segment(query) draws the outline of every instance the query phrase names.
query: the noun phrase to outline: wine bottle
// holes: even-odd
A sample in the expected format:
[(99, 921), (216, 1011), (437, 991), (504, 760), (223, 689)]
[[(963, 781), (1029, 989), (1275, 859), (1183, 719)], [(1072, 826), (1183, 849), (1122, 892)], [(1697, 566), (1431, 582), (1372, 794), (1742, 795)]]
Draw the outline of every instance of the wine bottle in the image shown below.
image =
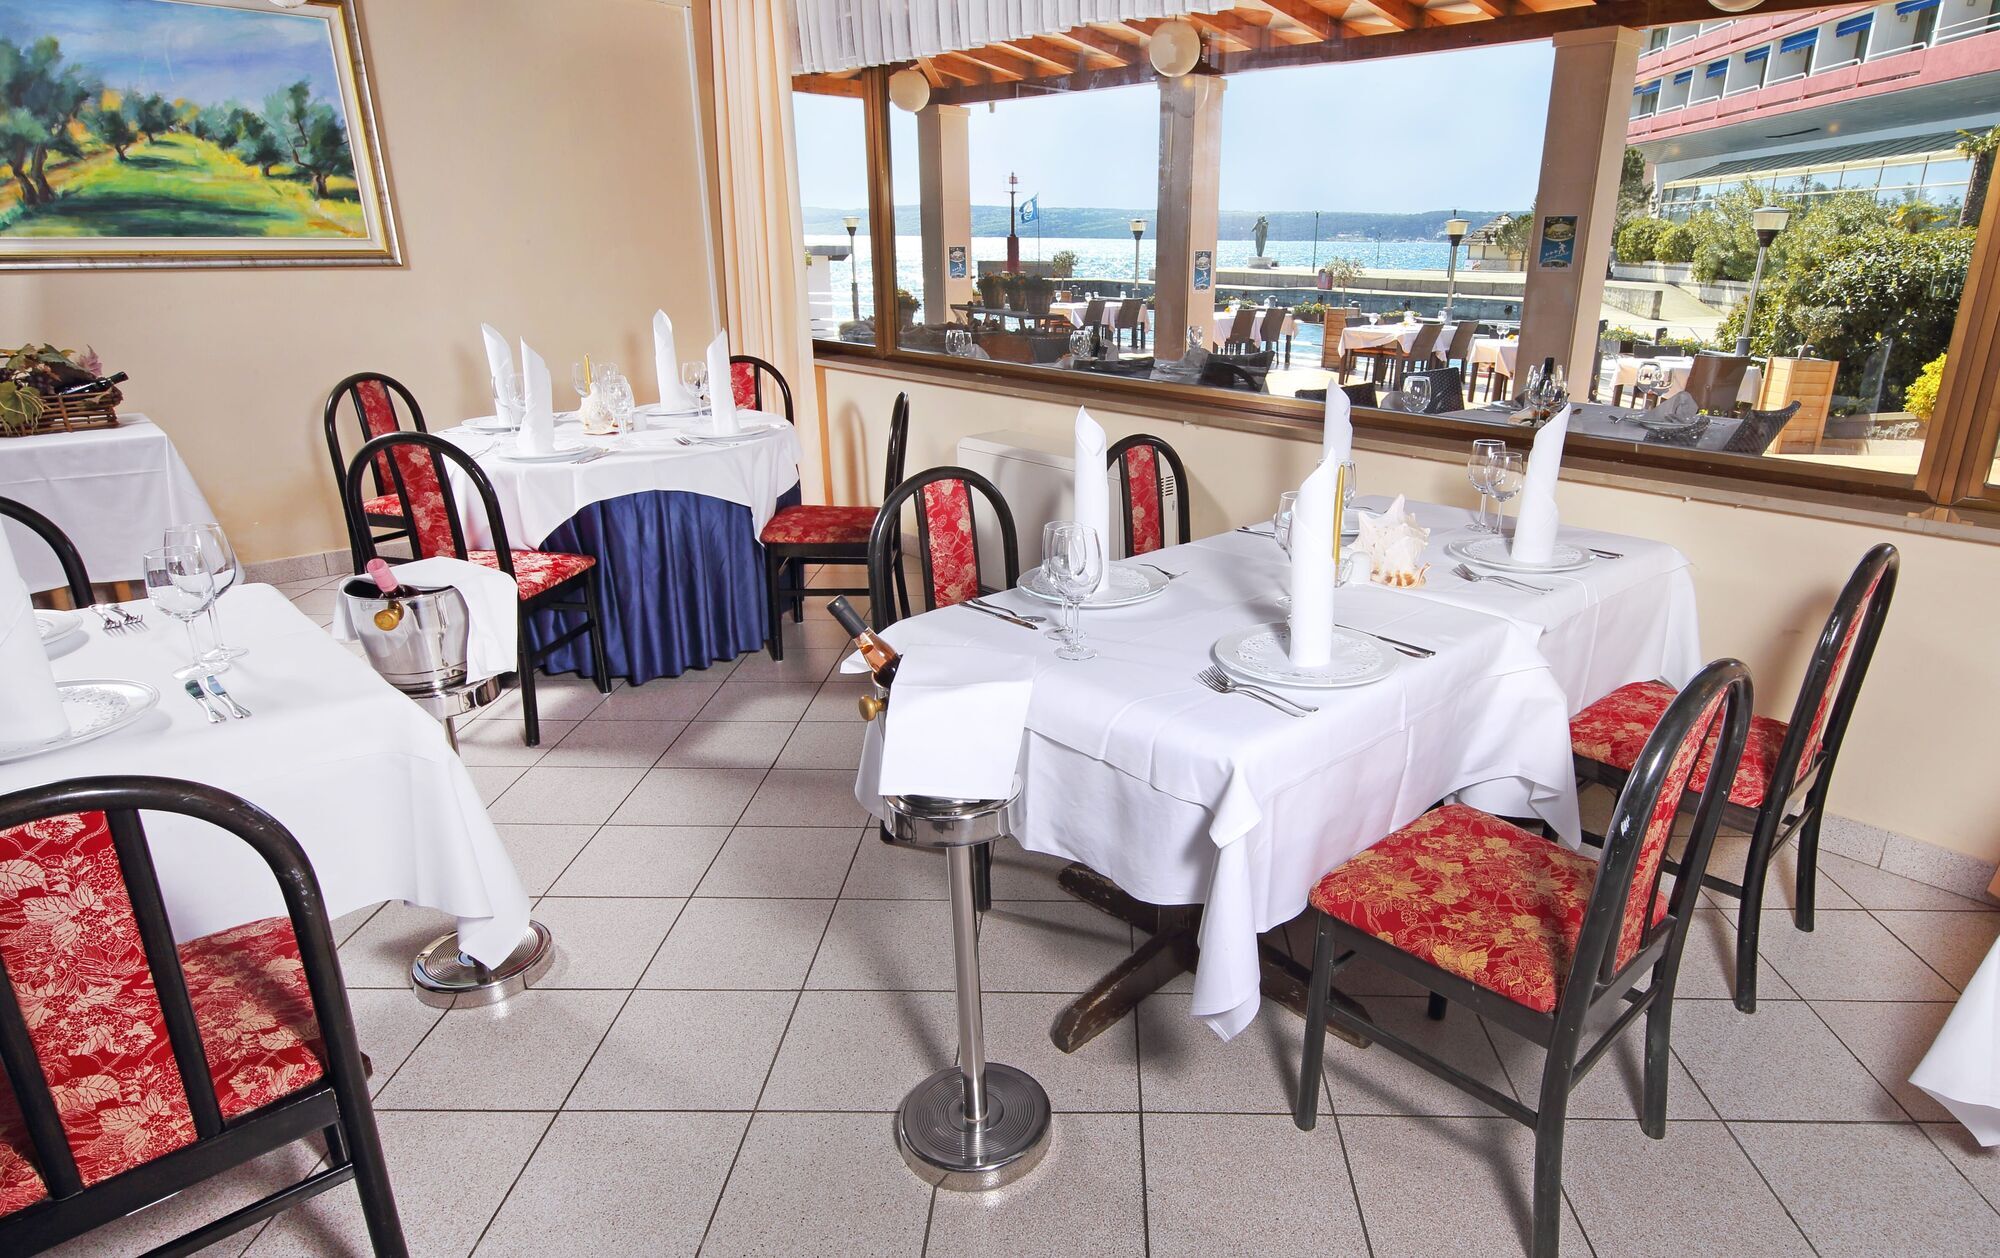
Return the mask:
[(860, 701), (860, 711), (864, 720), (874, 720), (887, 706), (886, 695), (900, 665), (900, 655), (884, 640), (873, 632), (843, 596), (834, 598), (828, 605), (829, 612), (850, 635), (855, 647), (869, 667), (873, 681), (886, 693), (882, 696), (866, 695)]
[(385, 561), (378, 557), (367, 561), (365, 572), (388, 602), (374, 613), (373, 619), (378, 629), (387, 632), (395, 630), (403, 615), (403, 609), (399, 599), (404, 596), (401, 587)]
[(93, 378), (58, 389), (53, 396), (63, 397), (99, 391), (110, 388), (129, 379), (129, 373), (120, 372), (109, 376)]

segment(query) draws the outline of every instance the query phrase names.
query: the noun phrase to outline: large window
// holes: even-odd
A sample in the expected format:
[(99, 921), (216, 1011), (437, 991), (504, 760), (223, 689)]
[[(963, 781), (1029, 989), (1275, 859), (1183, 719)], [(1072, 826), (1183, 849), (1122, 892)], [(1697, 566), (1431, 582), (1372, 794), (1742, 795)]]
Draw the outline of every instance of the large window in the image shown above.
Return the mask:
[(795, 91), (793, 100), (811, 328), (815, 339), (875, 344), (875, 288), (872, 273), (868, 187), (867, 122), (863, 99), (858, 96), (837, 96)]

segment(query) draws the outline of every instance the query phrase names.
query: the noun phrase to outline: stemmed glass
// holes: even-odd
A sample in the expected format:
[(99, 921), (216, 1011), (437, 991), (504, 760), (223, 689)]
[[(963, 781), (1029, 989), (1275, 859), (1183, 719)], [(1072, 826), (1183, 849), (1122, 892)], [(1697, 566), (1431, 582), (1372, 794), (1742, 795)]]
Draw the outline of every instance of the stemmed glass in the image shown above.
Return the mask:
[(497, 419), (502, 427), (518, 428), (523, 420), (525, 409), (525, 391), (519, 372), (510, 364), (500, 373), (494, 376), (493, 383)]
[(597, 369), (596, 381), (602, 403), (620, 431), (633, 431), (636, 401), (630, 381), (612, 365), (606, 365)]
[(186, 548), (194, 551), (202, 565), (213, 579), (212, 598), (205, 609), (213, 646), (200, 656), (213, 672), (226, 668), (230, 660), (248, 654), (247, 649), (229, 647), (222, 638), (213, 604), (239, 579), (239, 565), (227, 535), (218, 523), (208, 523), (173, 526), (166, 530), (163, 541), (167, 548)]
[(571, 380), (573, 389), (580, 399), (586, 397), (590, 391), (593, 383), (592, 374), (586, 370), (585, 364), (581, 362), (572, 363)]
[(188, 636), (191, 664), (173, 672), (176, 680), (186, 680), (215, 672), (220, 666), (206, 662), (195, 636), (193, 621), (211, 607), (215, 596), (215, 577), (204, 563), (201, 553), (192, 546), (167, 546), (144, 554), (144, 582), (153, 605), (168, 616), (182, 621)]
[(1431, 396), (1431, 380), (1426, 376), (1413, 374), (1406, 382), (1404, 388), (1410, 397), (1414, 413), (1428, 413)]
[(1279, 495), (1278, 508), (1273, 517), (1274, 537), (1281, 549), (1289, 556), (1290, 550), (1290, 537), (1297, 497), (1297, 491), (1287, 491)]
[(1503, 451), (1492, 460), (1490, 478), (1491, 492), (1496, 504), (1494, 532), (1505, 535), (1504, 504), (1519, 494), (1524, 484), (1525, 468), (1525, 455), (1516, 451)]
[(1095, 529), (1071, 521), (1055, 521), (1045, 525), (1043, 571), (1062, 600), (1063, 623), (1056, 635), (1062, 643), (1055, 653), (1058, 659), (1080, 661), (1095, 658), (1097, 652), (1084, 644), (1080, 628), (1080, 606), (1096, 588), (1104, 573), (1104, 557), (1102, 543)]
[(681, 379), (683, 384), (699, 406), (705, 408), (707, 403), (708, 367), (706, 361), (685, 361), (681, 366)]
[(1505, 441), (1498, 439), (1478, 439), (1473, 442), (1473, 451), (1468, 459), (1467, 470), (1469, 482), (1481, 495), (1478, 516), (1473, 527), (1480, 532), (1499, 533), (1498, 525), (1493, 521), (1492, 498), (1492, 469), (1497, 459), (1506, 452)]
[(1649, 360), (1639, 366), (1636, 376), (1635, 391), (1642, 399), (1643, 407), (1649, 409), (1657, 406), (1667, 380), (1667, 373), (1658, 362)]
[(943, 344), (947, 354), (963, 358), (970, 357), (973, 343), (971, 334), (968, 329), (954, 327), (946, 329), (943, 335)]

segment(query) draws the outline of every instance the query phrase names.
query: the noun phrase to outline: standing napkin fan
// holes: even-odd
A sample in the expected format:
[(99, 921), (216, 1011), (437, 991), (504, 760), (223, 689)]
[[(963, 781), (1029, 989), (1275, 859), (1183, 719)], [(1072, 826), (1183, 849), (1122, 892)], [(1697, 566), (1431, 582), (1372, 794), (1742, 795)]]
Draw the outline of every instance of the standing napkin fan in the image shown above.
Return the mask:
[(0, 705), (0, 745), (42, 743), (66, 735), (70, 728), (24, 583), (9, 544), (0, 537), (0, 684), (7, 691)]
[(733, 435), (740, 429), (732, 384), (728, 341), (726, 332), (717, 335), (706, 351), (707, 374), (713, 423), (712, 430), (716, 435)]
[(1089, 416), (1086, 409), (1080, 407), (1075, 424), (1073, 468), (1073, 517), (1076, 522), (1095, 531), (1107, 562), (1096, 589), (1102, 590), (1109, 579), (1110, 538), (1110, 508), (1108, 482), (1106, 436), (1101, 426)]
[(547, 455), (555, 450), (552, 381), (545, 361), (523, 341), (521, 345), (522, 373), (525, 403), (520, 430), (516, 438), (516, 449), (524, 455)]
[(1353, 430), (1351, 415), (1352, 403), (1345, 391), (1335, 382), (1328, 388), (1324, 411), (1323, 438), (1323, 460), (1337, 465), (1352, 460)]
[(1566, 405), (1536, 433), (1527, 463), (1510, 556), (1519, 564), (1547, 564), (1552, 557), (1559, 527), (1559, 516), (1555, 495), (1564, 445), (1573, 407)]
[(514, 364), (512, 350), (506, 338), (489, 324), (481, 323), (481, 332), (492, 385), (496, 418), (508, 426), (518, 426), (522, 419), (523, 397), (521, 380)]
[(1334, 624), (1333, 597), (1336, 574), (1332, 556), (1338, 500), (1336, 483), (1340, 464), (1324, 461), (1301, 485), (1295, 502), (1290, 533), (1290, 582), (1289, 659), (1296, 668), (1321, 668), (1331, 662)]
[(663, 408), (671, 413), (699, 410), (699, 402), (682, 383), (673, 327), (671, 320), (664, 310), (657, 310), (653, 318), (654, 355), (660, 402)]

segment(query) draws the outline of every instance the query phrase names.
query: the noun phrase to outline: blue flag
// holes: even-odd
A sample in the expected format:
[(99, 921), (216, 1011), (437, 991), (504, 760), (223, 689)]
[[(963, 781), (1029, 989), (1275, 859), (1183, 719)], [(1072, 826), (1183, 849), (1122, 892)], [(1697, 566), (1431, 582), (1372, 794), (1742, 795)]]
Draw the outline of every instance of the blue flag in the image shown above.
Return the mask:
[(1019, 222), (1025, 225), (1036, 221), (1038, 214), (1038, 196), (1030, 198), (1021, 204), (1019, 211)]

